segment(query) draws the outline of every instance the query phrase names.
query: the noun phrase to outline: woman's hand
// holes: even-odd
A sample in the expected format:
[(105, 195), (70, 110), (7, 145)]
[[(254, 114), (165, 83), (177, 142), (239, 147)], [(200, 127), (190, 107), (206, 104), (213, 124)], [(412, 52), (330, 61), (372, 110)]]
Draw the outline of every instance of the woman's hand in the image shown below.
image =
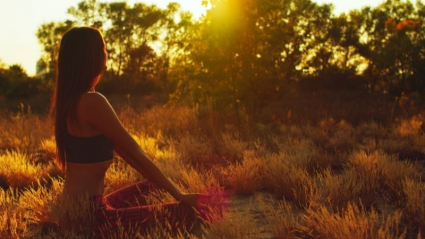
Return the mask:
[(187, 205), (196, 207), (197, 205), (199, 194), (193, 193), (184, 193), (180, 195), (180, 202)]

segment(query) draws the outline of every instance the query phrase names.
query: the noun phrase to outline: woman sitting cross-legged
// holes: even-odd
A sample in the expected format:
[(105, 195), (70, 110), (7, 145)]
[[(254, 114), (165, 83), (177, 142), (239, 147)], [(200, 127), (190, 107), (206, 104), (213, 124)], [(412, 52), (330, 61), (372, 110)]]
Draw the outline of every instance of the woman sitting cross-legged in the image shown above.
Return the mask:
[[(51, 109), (55, 116), (55, 136), (57, 147), (57, 159), (65, 173), (64, 194), (70, 197), (88, 196), (94, 208), (94, 215), (93, 230), (98, 238), (105, 227), (115, 231), (118, 226), (125, 229), (135, 224), (144, 227), (149, 227), (158, 222), (167, 221), (174, 227), (191, 228), (198, 216), (197, 211), (203, 210), (199, 203), (202, 194), (181, 192), (144, 153), (136, 142), (121, 124), (109, 102), (103, 95), (95, 91), (95, 87), (99, 81), (101, 74), (106, 69), (107, 54), (103, 38), (98, 29), (87, 27), (79, 27), (71, 29), (64, 34), (59, 49), (56, 86)], [(144, 176), (148, 181), (140, 182), (126, 187), (103, 196), (105, 174), (113, 159), (114, 151), (120, 155), (125, 161)], [(146, 196), (158, 189), (163, 189), (173, 196), (178, 202), (160, 205), (161, 209), (153, 215), (151, 206), (146, 205)]]

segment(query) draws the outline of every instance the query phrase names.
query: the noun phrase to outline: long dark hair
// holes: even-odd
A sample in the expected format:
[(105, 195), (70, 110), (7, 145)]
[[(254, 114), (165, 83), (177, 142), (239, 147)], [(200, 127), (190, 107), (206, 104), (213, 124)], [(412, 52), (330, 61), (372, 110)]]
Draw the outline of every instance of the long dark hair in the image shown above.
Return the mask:
[(67, 132), (67, 120), (76, 123), (77, 121), (76, 108), (80, 97), (86, 92), (93, 89), (99, 79), (100, 75), (105, 68), (106, 63), (105, 44), (102, 36), (99, 30), (91, 27), (75, 27), (67, 31), (63, 36), (60, 44), (56, 72), (56, 85), (51, 104), (50, 113), (54, 112), (55, 124), (56, 154), (56, 159), (63, 171), (66, 166), (66, 159), (65, 146), (63, 138), (64, 133)]

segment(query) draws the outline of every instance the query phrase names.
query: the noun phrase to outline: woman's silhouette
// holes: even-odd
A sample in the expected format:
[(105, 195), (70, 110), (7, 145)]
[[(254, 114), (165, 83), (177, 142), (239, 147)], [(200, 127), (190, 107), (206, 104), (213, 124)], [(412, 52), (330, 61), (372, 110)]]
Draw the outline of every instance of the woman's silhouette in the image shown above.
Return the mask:
[[(96, 203), (94, 228), (97, 232), (107, 224), (113, 228), (119, 222), (122, 227), (128, 227), (133, 223), (147, 226), (155, 220), (161, 220), (161, 215), (155, 219), (151, 214), (150, 207), (146, 205), (145, 196), (150, 192), (159, 188), (163, 189), (170, 193), (178, 202), (161, 205), (167, 213), (166, 217), (172, 223), (188, 226), (193, 224), (197, 216), (192, 206), (196, 206), (199, 194), (184, 193), (179, 190), (144, 153), (139, 146), (122, 125), (107, 99), (101, 94), (94, 90), (106, 66), (107, 54), (103, 38), (98, 29), (87, 27), (77, 27), (71, 29), (64, 34), (60, 44), (58, 59), (58, 71), (55, 91), (52, 102), (52, 110), (55, 114), (55, 135), (57, 146), (57, 158), (60, 165), (65, 172), (64, 192), (71, 197), (78, 197), (88, 194), (92, 202)], [(103, 196), (105, 174), (112, 161), (114, 151), (120, 155), (125, 161), (143, 175), (148, 181), (137, 183)]]

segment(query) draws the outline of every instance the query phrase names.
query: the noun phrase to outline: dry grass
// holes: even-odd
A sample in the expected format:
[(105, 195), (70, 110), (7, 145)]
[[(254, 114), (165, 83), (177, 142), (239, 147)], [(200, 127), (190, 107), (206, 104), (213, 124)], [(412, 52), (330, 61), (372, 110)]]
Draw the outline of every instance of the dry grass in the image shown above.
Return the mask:
[(222, 215), (219, 213), (210, 215), (209, 221), (206, 221), (202, 228), (204, 234), (203, 238), (214, 239), (251, 239), (249, 238), (255, 239), (259, 238), (260, 230), (253, 215), (249, 213), (252, 205), (248, 205), (250, 206), (245, 207), (242, 211), (232, 210), (226, 214), (226, 217), (222, 218)]
[(211, 163), (217, 163), (217, 161), (221, 160), (221, 157), (217, 157), (214, 152), (213, 142), (206, 137), (194, 136), (186, 134), (180, 138), (179, 142), (175, 146), (177, 151), (182, 155), (181, 158), (186, 162), (193, 164), (202, 163), (206, 164)]
[(306, 207), (312, 202), (318, 200), (319, 196), (318, 188), (316, 186), (315, 178), (311, 177), (308, 173), (306, 169), (293, 164), (287, 160), (287, 156), (282, 154), (278, 155), (274, 154), (265, 159), (264, 181), (266, 186), (273, 190), (277, 197), (293, 201), (297, 206)]
[(334, 213), (330, 211), (324, 206), (313, 209), (307, 209), (305, 214), (301, 215), (304, 226), (300, 227), (301, 231), (313, 238), (319, 238), (336, 239), (347, 238), (358, 239), (369, 238), (371, 239), (406, 238), (406, 231), (400, 227), (400, 222), (402, 217), (402, 213), (398, 211), (395, 212), (391, 215), (380, 215), (373, 209), (369, 212), (367, 211), (360, 205), (350, 203), (346, 210)]
[(117, 159), (109, 168), (106, 173), (104, 182), (105, 184), (105, 194), (109, 193), (116, 190), (126, 186), (138, 182), (144, 178), (136, 170), (126, 163), (121, 159)]
[(323, 186), (322, 192), (326, 202), (335, 210), (345, 207), (351, 201), (361, 202), (364, 206), (368, 208), (376, 204), (381, 200), (389, 202), (393, 204), (401, 206), (406, 198), (405, 198), (403, 182), (405, 178), (418, 178), (419, 174), (411, 163), (397, 160), (395, 156), (376, 151), (372, 153), (367, 153), (364, 151), (358, 151), (351, 154), (348, 160), (346, 169), (339, 173), (334, 173), (330, 170), (324, 170), (318, 177)]
[(221, 170), (224, 183), (224, 186), (227, 186), (235, 190), (236, 193), (246, 195), (250, 195), (259, 190), (262, 186), (263, 177), (264, 173), (262, 161), (262, 160), (257, 158), (253, 159), (244, 159), (241, 164), (237, 162)]
[(259, 209), (262, 213), (264, 221), (271, 231), (273, 236), (276, 238), (285, 238), (289, 239), (293, 238), (297, 238), (297, 233), (299, 222), (298, 218), (296, 217), (292, 207), (290, 203), (284, 200), (276, 202), (273, 198), (260, 198), (256, 200)]
[(337, 152), (349, 152), (354, 149), (355, 146), (356, 148), (356, 143), (355, 130), (352, 125), (347, 122), (343, 120), (341, 120), (336, 126), (334, 131), (332, 135), (329, 140), (328, 144), (326, 147), (330, 150)]
[[(349, 169), (353, 171), (352, 178), (352, 183), (362, 185), (361, 188), (365, 194), (373, 194), (387, 192), (388, 194), (388, 199), (400, 203), (405, 199), (403, 196), (403, 185), (402, 183), (404, 178), (417, 178), (419, 175), (413, 166), (408, 162), (399, 161), (395, 156), (386, 154), (386, 153), (376, 151), (369, 154), (363, 151), (359, 151), (351, 155), (348, 163)], [(367, 201), (366, 198), (361, 198), (363, 202)]]
[(396, 128), (396, 132), (399, 136), (404, 137), (418, 137), (421, 133), (422, 135), (423, 129), (422, 131), (423, 122), (415, 117), (408, 120), (401, 120), (401, 124)]
[[(317, 124), (290, 125), (259, 122), (237, 125), (235, 118), (225, 114), (219, 114), (212, 103), (205, 107), (192, 109), (185, 107), (166, 108), (157, 106), (138, 112), (128, 107), (119, 112), (119, 117), (145, 152), (182, 191), (216, 194), (217, 198), (228, 199), (222, 188), (249, 199), (266, 190), (274, 195), (268, 199), (261, 198), (247, 206), (234, 205), (224, 220), (220, 213), (210, 215), (210, 220), (194, 231), (173, 231), (166, 222), (144, 231), (136, 227), (132, 230), (112, 232), (106, 228), (104, 234), (109, 238), (331, 238), (421, 238), (425, 224), (425, 187), (422, 180), (424, 165), (421, 159), (425, 159), (425, 145), (422, 118), (413, 117), (396, 121), (391, 125), (383, 126), (371, 121), (355, 126), (343, 120), (326, 118)], [(24, 112), (0, 117), (0, 238), (90, 238), (93, 232), (87, 227), (66, 225), (89, 225), (91, 218), (86, 198), (75, 201), (61, 197), (64, 176), (54, 164), (55, 143), (52, 137), (52, 123), (50, 119)], [(105, 194), (144, 179), (141, 175), (117, 156), (105, 176)], [(147, 198), (151, 204), (175, 201), (168, 193), (161, 190)]]
[(242, 140), (240, 135), (237, 133), (226, 132), (221, 134), (221, 154), (225, 155), (225, 158), (233, 162), (242, 160), (244, 151), (248, 149), (248, 143)]
[(0, 155), (0, 185), (9, 186), (16, 188), (20, 188), (27, 187), (33, 185), (41, 178), (46, 177), (46, 172), (38, 165), (33, 164), (30, 160), (28, 154), (22, 153), (18, 151), (7, 151)]
[(53, 137), (50, 137), (52, 138), (42, 140), (41, 143), (39, 151), (39, 156), (37, 162), (48, 163), (54, 161), (54, 160), (56, 156), (56, 143)]
[(345, 174), (337, 175), (333, 174), (330, 170), (326, 170), (321, 173), (318, 177), (323, 186), (322, 192), (324, 196), (325, 200), (334, 210), (338, 210), (338, 208), (344, 208), (350, 200), (356, 199), (359, 195), (359, 190), (361, 190), (361, 187), (353, 187), (357, 185), (350, 181), (351, 176), (349, 171), (344, 173)]
[(53, 133), (53, 125), (50, 118), (44, 117), (39, 116), (23, 110), (21, 112), (14, 114), (4, 115), (0, 116), (0, 149), (14, 149), (14, 150), (18, 149), (22, 151), (29, 152), (33, 152), (37, 149), (40, 144), (40, 140), (50, 137)]
[(404, 184), (403, 190), (406, 196), (406, 203), (405, 210), (406, 208), (406, 213), (411, 221), (420, 229), (420, 231), (424, 232), (425, 224), (425, 184), (419, 181), (410, 179), (406, 179), (403, 184)]
[(19, 194), (16, 190), (12, 189), (4, 190), (0, 188), (0, 238), (21, 238), (27, 235), (29, 230), (27, 224), (24, 219), (25, 215), (25, 211), (16, 209), (19, 208)]
[(150, 137), (146, 135), (138, 135), (132, 134), (132, 136), (138, 144), (146, 154), (148, 156), (153, 159), (157, 158), (156, 157), (156, 153), (158, 150), (157, 142), (156, 138)]

